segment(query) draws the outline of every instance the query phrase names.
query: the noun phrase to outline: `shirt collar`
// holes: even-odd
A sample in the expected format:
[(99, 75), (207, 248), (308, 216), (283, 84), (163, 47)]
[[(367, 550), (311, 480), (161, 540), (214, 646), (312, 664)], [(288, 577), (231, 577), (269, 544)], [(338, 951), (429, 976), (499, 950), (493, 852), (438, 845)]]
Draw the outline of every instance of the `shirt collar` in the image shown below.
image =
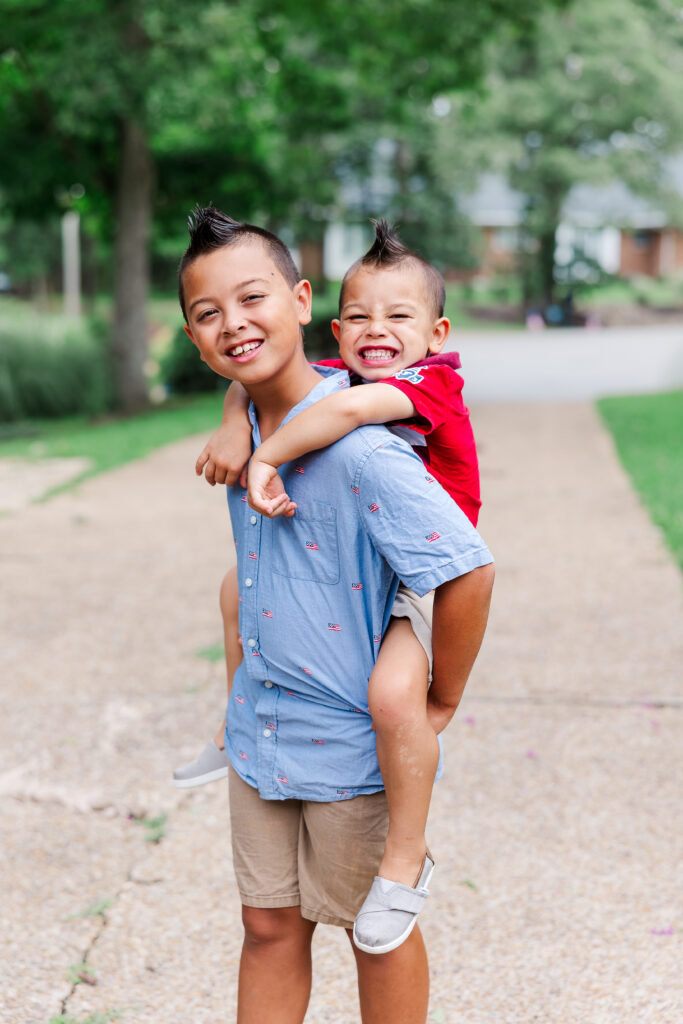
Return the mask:
[[(316, 371), (322, 378), (300, 402), (291, 409), (283, 420), (281, 426), (303, 410), (326, 396), (349, 386), (349, 375), (347, 371), (325, 366), (316, 365)], [(248, 413), (256, 445), (260, 444), (260, 435), (255, 407), (251, 401), (248, 409)]]

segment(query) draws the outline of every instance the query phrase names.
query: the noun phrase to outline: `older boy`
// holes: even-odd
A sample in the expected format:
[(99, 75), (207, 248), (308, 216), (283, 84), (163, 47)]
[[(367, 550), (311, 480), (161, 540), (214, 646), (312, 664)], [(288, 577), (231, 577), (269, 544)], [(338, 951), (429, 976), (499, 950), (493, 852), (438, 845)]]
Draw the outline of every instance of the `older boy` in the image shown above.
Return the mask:
[[(238, 1024), (262, 1022), (266, 1005), (269, 1024), (297, 1024), (303, 1020), (311, 987), (310, 943), (318, 920), (350, 929), (381, 858), (388, 817), (370, 717), (366, 710), (367, 686), (399, 577), (421, 594), (436, 587), (434, 684), (443, 726), (450, 720), (483, 637), (492, 582), (491, 556), (471, 524), (439, 486), (425, 481), (424, 465), (406, 444), (380, 427), (366, 427), (280, 471), (288, 494), (298, 504), (295, 517), (270, 520), (250, 511), (241, 487), (229, 488), (229, 502), (237, 553), (244, 658), (235, 675), (227, 711), (226, 750), (231, 764), (230, 795), (234, 863), (242, 902), (245, 937), (240, 967)], [(258, 445), (295, 414), (349, 382), (345, 372), (313, 369), (304, 356), (300, 329), (310, 318), (311, 285), (299, 279), (286, 247), (269, 232), (233, 221), (214, 210), (197, 210), (191, 225), (191, 243), (180, 265), (180, 288), (187, 333), (215, 372), (242, 383), (250, 397), (254, 445)], [(422, 1024), (427, 1016), (428, 962), (417, 927), (403, 945), (379, 958), (355, 949), (363, 1024)], [(461, 640), (454, 651), (446, 638), (455, 632)], [(418, 885), (416, 900), (427, 895)]]

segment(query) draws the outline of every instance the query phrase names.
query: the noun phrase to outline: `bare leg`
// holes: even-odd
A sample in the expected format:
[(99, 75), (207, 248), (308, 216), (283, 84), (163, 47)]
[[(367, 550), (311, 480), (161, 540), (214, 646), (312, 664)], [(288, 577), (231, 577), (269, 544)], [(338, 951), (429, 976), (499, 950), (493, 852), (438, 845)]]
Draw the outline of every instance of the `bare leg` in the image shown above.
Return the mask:
[(311, 981), (311, 944), (315, 923), (302, 918), (299, 907), (269, 909), (242, 907), (242, 913), (245, 935), (240, 964), (239, 979), (237, 1024), (302, 1024), (310, 997)]
[[(227, 698), (229, 699), (234, 674), (242, 659), (242, 652), (239, 640), (239, 617), (237, 571), (235, 567), (226, 573), (221, 585), (219, 600), (223, 623), (227, 679)], [(224, 749), (225, 721), (225, 715), (214, 738), (214, 742), (219, 749)]]
[(425, 1024), (428, 1010), (429, 990), (429, 971), (426, 953), (419, 927), (415, 927), (406, 941), (396, 949), (380, 956), (365, 953), (356, 948), (352, 939), (352, 933), (348, 932), (356, 960), (362, 1024)]
[(377, 873), (383, 877), (412, 886), (417, 880), (426, 850), (425, 831), (433, 784), (439, 757), (438, 739), (427, 718), (428, 662), (425, 652), (413, 632), (409, 619), (392, 619), (383, 642), (369, 685), (369, 706), (377, 736), (377, 755), (385, 787), (389, 812), (389, 824), (384, 855)]

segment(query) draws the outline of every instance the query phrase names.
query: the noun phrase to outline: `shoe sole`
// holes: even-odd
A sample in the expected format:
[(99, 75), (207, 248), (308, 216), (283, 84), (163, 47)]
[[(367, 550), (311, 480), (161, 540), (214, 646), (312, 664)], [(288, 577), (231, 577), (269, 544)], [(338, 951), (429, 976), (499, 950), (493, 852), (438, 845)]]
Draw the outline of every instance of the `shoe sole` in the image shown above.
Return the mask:
[[(415, 914), (407, 928), (395, 939), (388, 943), (382, 946), (370, 946), (363, 943), (357, 939), (355, 921), (353, 931), (353, 941), (357, 948), (364, 952), (375, 955), (378, 955), (389, 952), (399, 947), (409, 937), (417, 922), (418, 914)], [(424, 883), (421, 888), (427, 890), (434, 870), (435, 865), (432, 866)]]
[(177, 788), (181, 789), (197, 787), (228, 776), (228, 767), (226, 766), (201, 775), (186, 779), (173, 779), (173, 785)]

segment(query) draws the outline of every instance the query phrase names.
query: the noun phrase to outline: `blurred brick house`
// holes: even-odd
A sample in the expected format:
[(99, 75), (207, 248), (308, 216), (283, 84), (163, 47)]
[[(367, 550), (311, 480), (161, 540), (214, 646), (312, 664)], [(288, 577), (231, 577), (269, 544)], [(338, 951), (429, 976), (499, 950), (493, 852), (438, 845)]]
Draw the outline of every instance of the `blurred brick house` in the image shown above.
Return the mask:
[[(626, 278), (641, 275), (656, 277), (683, 272), (683, 232), (671, 224), (665, 211), (654, 204), (632, 193), (623, 182), (616, 181), (606, 186), (577, 185), (570, 191), (564, 206), (556, 237), (556, 261), (560, 268), (583, 258), (594, 262), (605, 272)], [(460, 209), (482, 230), (483, 244), (479, 273), (486, 276), (514, 270), (519, 243), (524, 203), (524, 196), (510, 188), (504, 178), (485, 173), (473, 193), (459, 198)], [(679, 169), (683, 186), (683, 164)]]

